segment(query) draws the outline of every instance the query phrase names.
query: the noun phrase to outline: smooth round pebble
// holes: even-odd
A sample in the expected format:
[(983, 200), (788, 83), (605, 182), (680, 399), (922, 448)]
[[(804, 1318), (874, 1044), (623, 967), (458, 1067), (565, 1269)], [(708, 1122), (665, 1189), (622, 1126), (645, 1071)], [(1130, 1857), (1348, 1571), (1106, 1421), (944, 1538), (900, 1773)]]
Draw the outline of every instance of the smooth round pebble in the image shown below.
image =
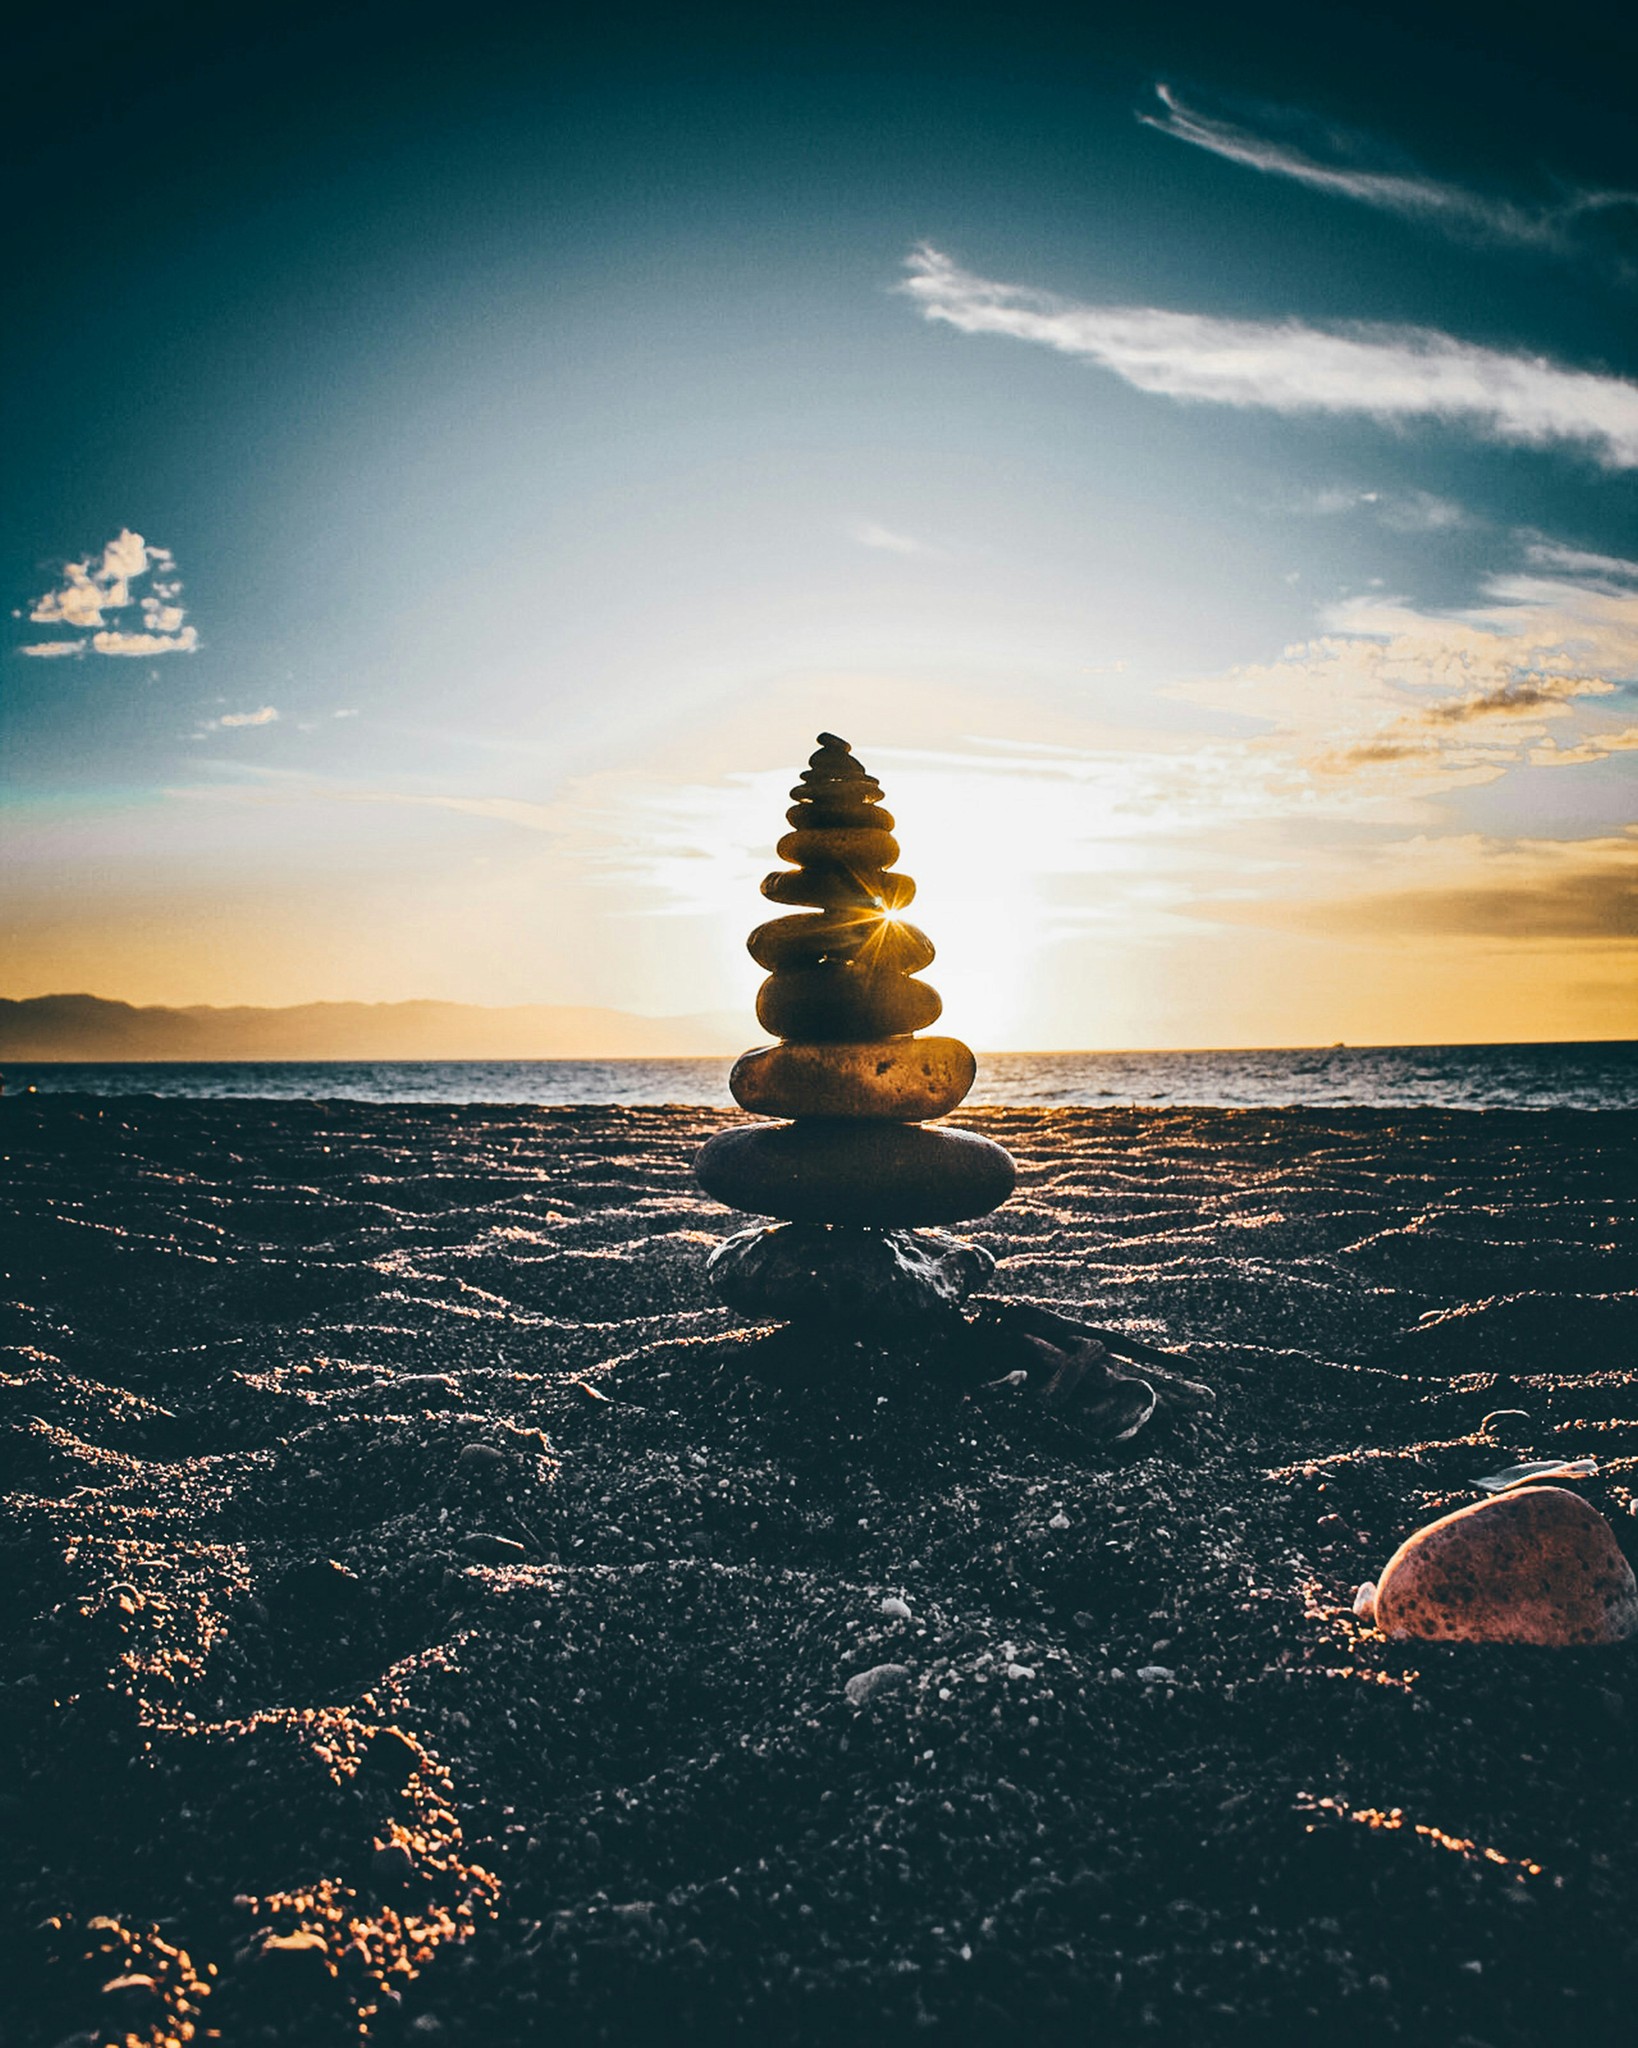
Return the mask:
[(879, 1694), (898, 1686), (910, 1677), (909, 1667), (896, 1663), (884, 1663), (852, 1676), (845, 1682), (844, 1693), (849, 1702), (857, 1706), (864, 1704)]
[(701, 1150), (694, 1165), (701, 1187), (724, 1205), (751, 1213), (805, 1222), (911, 1226), (946, 1223), (987, 1213), (1002, 1204), (1015, 1186), (1016, 1168), (1008, 1152), (992, 1141), (961, 1129), (818, 1118), (797, 1123), (740, 1127), (716, 1134)]
[(1418, 1530), (1394, 1554), (1376, 1584), (1375, 1623), (1385, 1634), (1426, 1639), (1567, 1647), (1621, 1642), (1638, 1633), (1638, 1585), (1606, 1519), (1580, 1496), (1560, 1487), (1522, 1487), (1458, 1510)]

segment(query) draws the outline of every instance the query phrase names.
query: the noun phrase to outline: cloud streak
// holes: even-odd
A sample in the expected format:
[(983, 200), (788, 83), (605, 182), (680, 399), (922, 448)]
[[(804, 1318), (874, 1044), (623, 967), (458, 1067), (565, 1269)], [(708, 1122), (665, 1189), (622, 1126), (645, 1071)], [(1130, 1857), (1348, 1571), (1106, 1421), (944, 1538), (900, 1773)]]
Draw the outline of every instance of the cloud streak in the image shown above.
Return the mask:
[(1638, 469), (1638, 383), (1465, 343), (1438, 330), (1364, 323), (1324, 328), (1292, 320), (1274, 322), (1231, 319), (1148, 307), (1088, 305), (969, 273), (929, 244), (913, 250), (902, 288), (926, 318), (969, 334), (989, 334), (1032, 343), (1105, 368), (1140, 390), (1169, 398), (1294, 414), (1358, 414), (1388, 423), (1435, 419), (1506, 445), (1576, 448), (1610, 470)]
[[(1295, 145), (1188, 108), (1168, 86), (1155, 85), (1164, 112), (1138, 114), (1140, 122), (1162, 134), (1264, 174), (1286, 178), (1320, 192), (1409, 218), (1462, 238), (1564, 251), (1574, 244), (1577, 231), (1592, 217), (1622, 208), (1638, 209), (1638, 193), (1619, 191), (1580, 191), (1551, 206), (1523, 206), (1415, 171), (1379, 169), (1356, 163), (1328, 162)], [(1360, 148), (1353, 138), (1335, 138), (1346, 146)]]
[(852, 529), (851, 538), (859, 545), (874, 550), (912, 558), (932, 559), (937, 557), (941, 551), (914, 537), (873, 522), (864, 522)]
[(280, 716), (275, 706), (267, 705), (254, 711), (239, 713), (225, 713), (207, 724), (206, 730), (266, 726), (278, 721)]

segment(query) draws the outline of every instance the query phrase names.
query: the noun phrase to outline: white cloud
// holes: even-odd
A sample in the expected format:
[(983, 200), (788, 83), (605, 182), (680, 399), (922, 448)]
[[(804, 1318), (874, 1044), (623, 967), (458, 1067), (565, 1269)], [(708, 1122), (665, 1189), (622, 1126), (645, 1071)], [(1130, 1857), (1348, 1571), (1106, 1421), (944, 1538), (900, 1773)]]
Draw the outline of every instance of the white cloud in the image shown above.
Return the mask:
[(276, 708), (269, 705), (250, 712), (236, 713), (226, 713), (208, 723), (207, 729), (254, 727), (265, 726), (278, 721), (280, 714)]
[[(169, 549), (147, 543), (141, 535), (123, 527), (97, 558), (66, 562), (58, 585), (35, 600), (27, 614), (33, 623), (95, 630), (90, 640), (36, 642), (22, 647), (21, 653), (38, 659), (89, 648), (101, 656), (146, 657), (195, 651), (199, 644), (197, 629), (185, 623), (186, 612), (178, 600), (183, 585), (175, 578), (175, 558)], [(106, 616), (128, 610), (136, 602), (142, 619), (139, 631), (106, 624)], [(151, 590), (133, 599), (132, 583), (151, 575)]]
[(95, 652), (108, 656), (131, 657), (155, 656), (168, 653), (194, 651), (198, 644), (197, 629), (190, 625), (176, 633), (132, 632), (105, 630), (94, 635), (91, 644)]
[(1568, 747), (1559, 746), (1549, 739), (1529, 755), (1532, 766), (1569, 766), (1601, 761), (1619, 753), (1638, 751), (1638, 725), (1615, 732), (1592, 734)]
[(934, 558), (941, 552), (923, 541), (872, 522), (865, 522), (853, 529), (851, 536), (858, 544), (871, 549), (909, 557)]
[(1527, 552), (1532, 563), (1545, 568), (1618, 581), (1638, 581), (1638, 562), (1569, 548), (1552, 542), (1539, 540), (1531, 543)]
[(1638, 383), (1465, 343), (1436, 330), (1361, 323), (1325, 329), (1298, 322), (1237, 320), (1151, 308), (1085, 305), (968, 273), (925, 243), (912, 252), (903, 288), (928, 320), (945, 322), (961, 331), (1030, 341), (1107, 368), (1141, 390), (1176, 398), (1293, 413), (1358, 413), (1388, 422), (1428, 417), (1459, 424), (1488, 438), (1515, 446), (1578, 446), (1608, 469), (1638, 468)]
[[(1417, 171), (1374, 169), (1364, 165), (1324, 161), (1304, 149), (1188, 108), (1165, 84), (1157, 84), (1156, 91), (1165, 112), (1137, 116), (1152, 129), (1263, 173), (1286, 177), (1318, 191), (1409, 217), (1459, 236), (1562, 250), (1571, 245), (1576, 227), (1590, 216), (1621, 208), (1638, 208), (1638, 192), (1583, 190), (1552, 206), (1520, 206)], [(1334, 153), (1362, 153), (1358, 139), (1333, 135)]]
[(1299, 493), (1280, 502), (1280, 510), (1324, 518), (1364, 511), (1391, 530), (1403, 532), (1429, 532), (1451, 530), (1470, 524), (1470, 516), (1460, 504), (1425, 491), (1396, 492), (1340, 486), (1334, 486)]

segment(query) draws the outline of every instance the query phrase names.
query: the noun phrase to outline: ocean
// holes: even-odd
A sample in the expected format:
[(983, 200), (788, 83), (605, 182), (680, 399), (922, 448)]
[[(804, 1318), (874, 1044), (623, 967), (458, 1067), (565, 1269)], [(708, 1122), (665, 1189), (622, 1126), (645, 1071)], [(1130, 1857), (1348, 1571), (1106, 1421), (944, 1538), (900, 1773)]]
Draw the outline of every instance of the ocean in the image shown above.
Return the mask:
[[(1328, 1106), (1605, 1110), (1638, 1108), (1638, 1040), (1585, 1043), (1114, 1053), (1005, 1053), (982, 1056), (971, 1103), (997, 1105), (1159, 1105), (1233, 1107)], [(612, 1060), (14, 1064), (4, 1074), (7, 1095), (31, 1087), (43, 1092), (200, 1098), (341, 1099), (381, 1102), (730, 1106), (727, 1057)]]

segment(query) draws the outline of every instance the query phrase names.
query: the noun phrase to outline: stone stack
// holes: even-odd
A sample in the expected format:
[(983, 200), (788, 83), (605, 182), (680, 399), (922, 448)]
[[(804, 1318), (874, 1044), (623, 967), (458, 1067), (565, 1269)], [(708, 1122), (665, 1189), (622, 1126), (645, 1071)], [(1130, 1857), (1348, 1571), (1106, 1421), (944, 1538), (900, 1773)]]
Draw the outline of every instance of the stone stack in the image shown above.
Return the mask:
[(737, 1103), (756, 1114), (789, 1120), (721, 1132), (702, 1149), (695, 1168), (705, 1190), (730, 1207), (785, 1221), (733, 1237), (712, 1256), (711, 1278), (730, 1305), (758, 1315), (843, 1318), (948, 1312), (993, 1268), (989, 1255), (937, 1232), (916, 1229), (985, 1214), (1005, 1200), (1014, 1185), (1014, 1164), (1003, 1148), (971, 1132), (922, 1126), (958, 1106), (976, 1076), (973, 1053), (954, 1037), (915, 1037), (942, 1013), (939, 994), (917, 976), (935, 957), (931, 941), (900, 915), (915, 896), (914, 881), (894, 870), (900, 852), (879, 784), (836, 736), (822, 733), (786, 815), (792, 828), (776, 849), (790, 865), (763, 880), (763, 896), (797, 911), (757, 927), (747, 949), (770, 972), (757, 997), (757, 1019), (782, 1042), (747, 1053), (736, 1064), (729, 1083)]

